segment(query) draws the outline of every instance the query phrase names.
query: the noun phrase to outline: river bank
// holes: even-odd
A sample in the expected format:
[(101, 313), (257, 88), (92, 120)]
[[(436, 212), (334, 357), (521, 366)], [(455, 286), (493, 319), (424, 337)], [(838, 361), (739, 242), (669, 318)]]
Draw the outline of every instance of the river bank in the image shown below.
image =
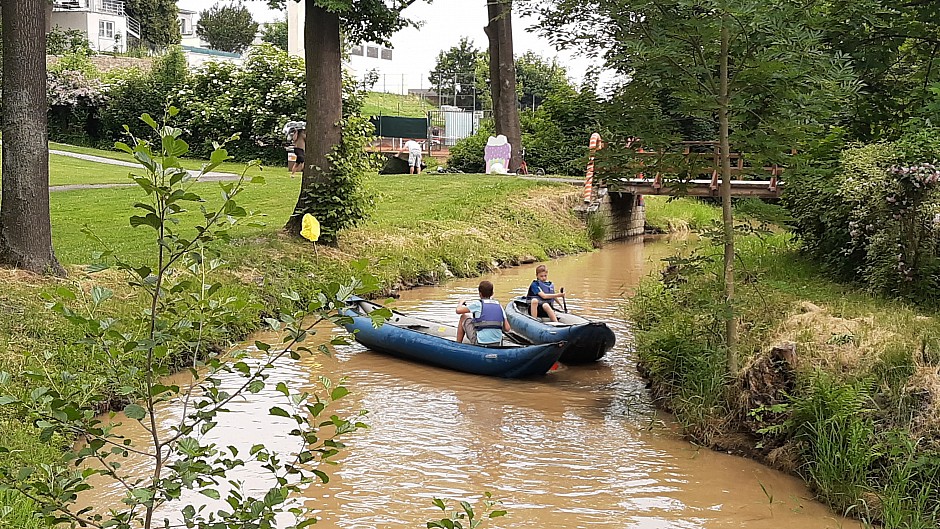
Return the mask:
[(935, 311), (869, 295), (864, 291), (825, 279), (815, 264), (801, 255), (798, 242), (784, 232), (737, 238), (735, 313), (738, 319), (739, 342), (736, 348), (741, 372), (726, 372), (720, 277), (721, 250), (704, 241), (698, 249), (686, 252), (673, 270), (641, 285), (627, 309), (635, 328), (640, 367), (659, 405), (673, 413), (688, 438), (699, 445), (752, 457), (803, 478), (822, 501), (837, 511), (888, 527), (935, 528), (940, 520), (940, 345), (940, 318)]
[[(379, 278), (383, 293), (453, 277), (475, 276), (494, 268), (590, 250), (591, 246), (582, 223), (570, 213), (569, 202), (578, 200), (578, 194), (568, 185), (472, 175), (373, 176), (364, 183), (376, 203), (370, 220), (341, 234), (337, 246), (324, 246), (284, 236), (279, 229), (297, 196), (299, 180), (276, 174), (263, 186), (252, 186), (239, 201), (241, 206), (268, 214), (268, 225), (247, 225), (234, 231), (235, 238), (221, 248), (221, 257), (230, 264), (221, 271), (222, 288), (239, 310), (224, 328), (214, 329), (203, 337), (218, 350), (260, 328), (261, 316), (289, 309), (297, 302), (281, 295), (295, 291), (302, 303), (331, 279), (350, 277), (357, 259), (369, 262), (368, 271)], [(6, 317), (0, 319), (0, 370), (4, 395), (22, 396), (26, 389), (25, 373), (50, 374), (69, 372), (76, 377), (68, 382), (80, 388), (101, 412), (124, 405), (119, 381), (109, 379), (105, 366), (89, 361), (82, 331), (47, 309), (46, 303), (62, 285), (90, 294), (93, 284), (110, 288), (117, 303), (102, 304), (102, 315), (122, 316), (141, 309), (140, 298), (117, 272), (87, 273), (85, 266), (98, 246), (81, 233), (83, 225), (120, 254), (147, 262), (147, 233), (127, 227), (127, 219), (138, 196), (134, 188), (71, 191), (53, 195), (52, 207), (54, 238), (57, 254), (69, 270), (69, 279), (42, 278), (10, 270), (0, 271), (0, 310)], [(37, 442), (37, 430), (15, 417), (7, 407), (0, 407), (0, 437), (15, 456), (32, 465), (57, 460), (64, 439)], [(14, 507), (0, 515), (0, 523), (19, 528), (38, 527), (30, 504), (4, 497), (4, 504)], [(217, 184), (198, 184), (208, 198)]]

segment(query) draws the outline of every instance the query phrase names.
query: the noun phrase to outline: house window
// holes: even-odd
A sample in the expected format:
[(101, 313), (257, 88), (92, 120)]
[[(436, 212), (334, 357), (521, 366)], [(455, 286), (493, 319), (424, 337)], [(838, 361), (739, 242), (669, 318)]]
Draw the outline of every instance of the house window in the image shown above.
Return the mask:
[(181, 35), (188, 35), (192, 34), (190, 25), (186, 19), (179, 19), (180, 31)]
[(363, 56), (364, 54), (363, 46), (359, 45), (356, 45), (351, 48), (350, 54), (356, 56)]
[(368, 46), (366, 51), (367, 53), (367, 57), (372, 58), (378, 58), (379, 56), (379, 48), (377, 47), (372, 46)]
[(393, 56), (393, 50), (388, 48), (383, 48), (381, 51), (381, 59), (386, 60), (392, 60)]
[(99, 37), (106, 38), (114, 38), (114, 21), (99, 20)]

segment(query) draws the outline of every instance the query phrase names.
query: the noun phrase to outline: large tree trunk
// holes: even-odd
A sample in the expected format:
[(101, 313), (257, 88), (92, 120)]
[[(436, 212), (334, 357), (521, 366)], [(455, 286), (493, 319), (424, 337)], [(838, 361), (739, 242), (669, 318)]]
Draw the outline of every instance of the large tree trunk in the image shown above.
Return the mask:
[(736, 320), (734, 312), (734, 230), (731, 194), (731, 174), (729, 128), (729, 108), (730, 104), (729, 87), (729, 42), (728, 15), (724, 13), (722, 17), (720, 62), (719, 129), (721, 176), (720, 194), (722, 199), (722, 215), (724, 238), (724, 294), (727, 305), (725, 334), (727, 350), (727, 366), (733, 377), (737, 371), (737, 359), (735, 355), (736, 329)]
[(512, 154), (509, 166), (510, 170), (515, 171), (521, 166), (521, 129), (517, 100), (511, 17), (512, 0), (491, 0), (487, 3), (489, 24), (484, 28), (489, 40), (489, 52), (491, 85), (496, 133), (505, 135), (512, 146)]
[(305, 152), (306, 163), (304, 167), (300, 194), (294, 212), (284, 228), (290, 233), (299, 234), (303, 215), (311, 198), (308, 194), (312, 186), (330, 178), (331, 165), (328, 156), (342, 140), (340, 122), (342, 118), (342, 81), (340, 27), (339, 16), (320, 7), (312, 0), (306, 0), (304, 40), (305, 48), (307, 126)]
[(51, 272), (64, 276), (64, 270), (57, 261), (52, 248), (49, 193), (45, 43), (46, 0), (18, 0), (0, 2), (2, 25), (3, 69), (2, 90), (2, 123), (3, 145), (2, 174), (2, 197), (0, 201), (0, 263), (39, 273)]

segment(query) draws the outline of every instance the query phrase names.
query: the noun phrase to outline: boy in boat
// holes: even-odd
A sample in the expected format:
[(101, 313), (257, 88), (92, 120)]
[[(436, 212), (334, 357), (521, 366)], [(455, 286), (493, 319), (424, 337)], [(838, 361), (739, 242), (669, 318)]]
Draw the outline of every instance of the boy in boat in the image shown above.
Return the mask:
[(465, 335), (470, 343), (482, 345), (500, 345), (503, 338), (503, 331), (510, 332), (511, 328), (500, 304), (497, 300), (491, 299), (495, 288), (490, 281), (480, 281), (478, 288), (480, 299), (464, 300), (456, 307), (456, 313), (461, 315), (457, 330), (457, 342), (461, 343)]
[(548, 268), (544, 265), (539, 265), (536, 269), (536, 278), (530, 285), (527, 295), (530, 305), (530, 315), (536, 318), (547, 317), (553, 322), (557, 322), (558, 319), (554, 309), (554, 300), (565, 297), (565, 292), (555, 293), (554, 286), (548, 279)]

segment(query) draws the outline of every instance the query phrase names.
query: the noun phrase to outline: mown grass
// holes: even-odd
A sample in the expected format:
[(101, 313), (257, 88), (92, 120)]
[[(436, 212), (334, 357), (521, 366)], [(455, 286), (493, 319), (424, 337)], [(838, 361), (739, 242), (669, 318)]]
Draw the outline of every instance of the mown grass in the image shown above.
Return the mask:
[[(940, 418), (940, 315), (931, 310), (870, 295), (867, 291), (826, 279), (818, 265), (801, 255), (799, 242), (787, 233), (737, 238), (735, 313), (739, 337), (735, 350), (742, 373), (728, 373), (724, 356), (721, 251), (704, 241), (698, 252), (706, 261), (682, 263), (661, 281), (649, 281), (638, 290), (628, 309), (634, 320), (638, 355), (656, 396), (672, 411), (692, 439), (707, 446), (746, 452), (802, 476), (825, 502), (836, 510), (893, 528), (928, 528), (940, 524)], [(772, 346), (794, 342), (798, 359), (793, 378), (774, 379), (760, 360)], [(760, 393), (743, 380), (771, 380), (773, 386)], [(773, 213), (760, 207), (749, 207), (748, 215)]]
[[(50, 150), (57, 150), (106, 158), (128, 162), (136, 163), (132, 156), (122, 151), (114, 149), (99, 149), (90, 147), (51, 142), (49, 146)], [(261, 174), (288, 174), (286, 167), (276, 166), (256, 166), (248, 169), (246, 174), (250, 176)], [(246, 171), (246, 164), (234, 162), (224, 162), (212, 171), (235, 174), (241, 174)], [(201, 170), (207, 161), (201, 159), (183, 158), (180, 165), (189, 170)], [(72, 173), (73, 177), (92, 176), (94, 171), (87, 171), (89, 166), (83, 165), (78, 172)], [(57, 170), (57, 163), (50, 162), (50, 173)], [(127, 174), (131, 168), (113, 167), (124, 171), (125, 181)], [(83, 162), (99, 168), (103, 164), (96, 164), (96, 162)], [(76, 159), (54, 154), (49, 156), (58, 158)], [(71, 183), (82, 183), (80, 182), (67, 182)]]
[(50, 154), (49, 161), (49, 186), (109, 183), (130, 183), (129, 175), (131, 168), (92, 162), (61, 155)]
[(376, 116), (380, 115), (410, 117), (426, 117), (428, 111), (439, 108), (420, 96), (406, 95), (378, 92), (367, 92), (361, 113), (366, 116)]

